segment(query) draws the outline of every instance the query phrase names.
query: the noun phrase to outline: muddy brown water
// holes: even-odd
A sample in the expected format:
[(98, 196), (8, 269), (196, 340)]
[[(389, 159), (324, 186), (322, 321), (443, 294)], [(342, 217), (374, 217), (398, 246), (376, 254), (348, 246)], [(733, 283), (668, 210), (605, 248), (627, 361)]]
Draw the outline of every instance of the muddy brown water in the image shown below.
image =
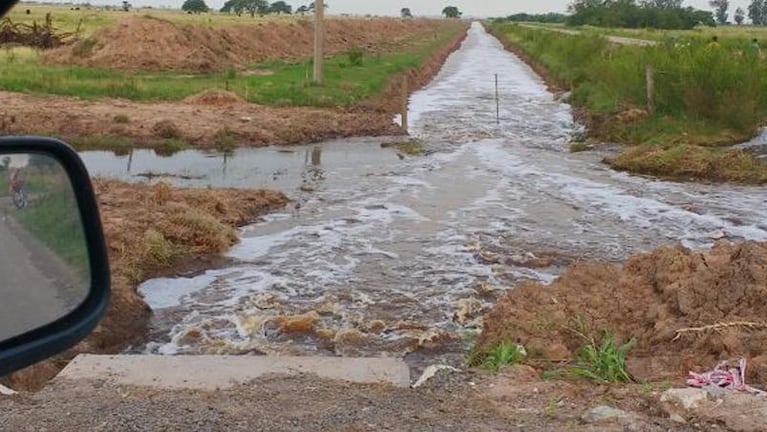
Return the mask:
[[(125, 157), (101, 152), (82, 153), (92, 174), (146, 182), (139, 174), (152, 173), (181, 186), (267, 187), (283, 190), (301, 204), (241, 230), (242, 241), (228, 253), (237, 264), (189, 278), (149, 280), (139, 288), (154, 311), (151, 342), (132, 351), (168, 354), (230, 353), (272, 353), (318, 355), (376, 355), (403, 356), (417, 368), (436, 362), (460, 363), (481, 325), (481, 312), (493, 302), (492, 288), (509, 289), (524, 280), (552, 281), (571, 261), (586, 259), (619, 261), (634, 253), (677, 242), (703, 249), (719, 238), (767, 240), (767, 188), (666, 182), (614, 172), (599, 162), (602, 154), (568, 152), (568, 140), (578, 131), (569, 106), (557, 100), (534, 73), (476, 24), (461, 49), (452, 56), (434, 82), (411, 97), (411, 134), (422, 139), (429, 156), (399, 158), (394, 150), (380, 148), (381, 139), (353, 139), (306, 147), (242, 149), (229, 156), (188, 151), (164, 159), (144, 150)], [(499, 75), (500, 123), (496, 119), (494, 75)]]

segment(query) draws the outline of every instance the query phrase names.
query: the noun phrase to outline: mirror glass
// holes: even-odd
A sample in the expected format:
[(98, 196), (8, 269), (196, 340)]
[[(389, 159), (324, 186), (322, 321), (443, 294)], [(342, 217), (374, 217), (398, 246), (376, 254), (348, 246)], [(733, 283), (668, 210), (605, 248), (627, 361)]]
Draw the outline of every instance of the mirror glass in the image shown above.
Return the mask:
[(64, 168), (52, 157), (41, 154), (4, 154), (0, 153), (0, 263), (0, 342), (43, 326), (67, 315), (84, 301), (89, 291), (90, 275), (88, 252), (80, 213), (70, 180)]

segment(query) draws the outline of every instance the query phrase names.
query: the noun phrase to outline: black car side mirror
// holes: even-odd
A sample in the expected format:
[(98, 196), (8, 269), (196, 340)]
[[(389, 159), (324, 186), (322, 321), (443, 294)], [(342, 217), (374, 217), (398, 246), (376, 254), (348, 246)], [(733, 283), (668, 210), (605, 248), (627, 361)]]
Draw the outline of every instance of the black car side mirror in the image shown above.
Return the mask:
[(96, 325), (107, 308), (110, 288), (109, 263), (97, 203), (89, 175), (78, 154), (68, 145), (55, 139), (35, 137), (2, 137), (0, 141), (0, 377), (66, 350), (84, 338)]

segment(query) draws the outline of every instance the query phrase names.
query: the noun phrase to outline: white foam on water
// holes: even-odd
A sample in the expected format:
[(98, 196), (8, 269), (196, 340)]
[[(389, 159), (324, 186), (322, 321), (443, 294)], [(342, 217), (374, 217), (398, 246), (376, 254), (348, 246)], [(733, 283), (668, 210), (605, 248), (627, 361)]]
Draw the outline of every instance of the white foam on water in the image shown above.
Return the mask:
[(181, 305), (183, 298), (208, 287), (216, 279), (215, 275), (208, 273), (192, 278), (174, 278), (176, 279), (164, 278), (152, 279), (141, 284), (138, 288), (138, 293), (142, 296), (149, 307), (155, 310), (169, 308)]

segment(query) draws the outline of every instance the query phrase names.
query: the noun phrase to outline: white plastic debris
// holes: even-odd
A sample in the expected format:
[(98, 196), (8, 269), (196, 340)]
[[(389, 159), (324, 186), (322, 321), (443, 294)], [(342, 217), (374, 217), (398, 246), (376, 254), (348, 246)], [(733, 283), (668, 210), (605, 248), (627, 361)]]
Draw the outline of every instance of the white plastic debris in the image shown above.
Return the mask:
[(17, 392), (9, 388), (2, 385), (0, 385), (0, 395), (4, 395), (8, 396), (17, 394)]
[(422, 385), (437, 374), (438, 371), (447, 370), (451, 372), (460, 372), (460, 370), (448, 365), (429, 365), (425, 370), (419, 379), (412, 386), (412, 388), (416, 388)]

